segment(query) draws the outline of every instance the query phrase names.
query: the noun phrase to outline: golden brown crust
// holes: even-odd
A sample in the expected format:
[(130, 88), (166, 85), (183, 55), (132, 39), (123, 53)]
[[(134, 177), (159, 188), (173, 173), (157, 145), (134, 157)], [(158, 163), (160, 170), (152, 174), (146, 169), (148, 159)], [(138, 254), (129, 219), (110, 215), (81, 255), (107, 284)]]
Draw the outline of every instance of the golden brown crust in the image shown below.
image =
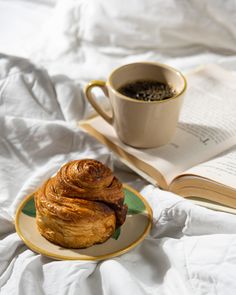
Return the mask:
[(69, 247), (78, 248), (91, 246), (93, 244), (103, 242), (111, 236), (115, 229), (124, 223), (127, 211), (127, 207), (124, 203), (124, 196), (121, 183), (112, 174), (111, 170), (99, 161), (88, 159), (71, 161), (64, 165), (55, 176), (46, 181), (44, 185), (35, 193), (35, 199), (37, 215), (37, 223), (40, 233), (51, 241), (65, 247)]

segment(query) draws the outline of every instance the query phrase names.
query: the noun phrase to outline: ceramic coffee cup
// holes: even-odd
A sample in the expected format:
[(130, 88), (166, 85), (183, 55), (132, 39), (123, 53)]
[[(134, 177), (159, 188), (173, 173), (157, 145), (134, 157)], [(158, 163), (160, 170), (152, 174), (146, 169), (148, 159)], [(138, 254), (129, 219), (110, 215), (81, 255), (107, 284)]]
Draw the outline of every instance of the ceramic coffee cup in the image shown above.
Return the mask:
[[(187, 84), (183, 75), (177, 70), (166, 65), (154, 62), (136, 62), (119, 67), (112, 71), (107, 81), (92, 81), (88, 83), (85, 89), (85, 93), (88, 100), (97, 112), (110, 124), (114, 127), (118, 136), (122, 142), (128, 145), (139, 148), (151, 148), (160, 146), (168, 143), (175, 133), (176, 128)], [(175, 91), (175, 95), (164, 100), (156, 101), (143, 101), (135, 99), (122, 95), (118, 90), (121, 86), (138, 80), (155, 80), (170, 85)], [(100, 87), (109, 99), (111, 105), (112, 115), (110, 115), (99, 106), (92, 92), (93, 87)]]

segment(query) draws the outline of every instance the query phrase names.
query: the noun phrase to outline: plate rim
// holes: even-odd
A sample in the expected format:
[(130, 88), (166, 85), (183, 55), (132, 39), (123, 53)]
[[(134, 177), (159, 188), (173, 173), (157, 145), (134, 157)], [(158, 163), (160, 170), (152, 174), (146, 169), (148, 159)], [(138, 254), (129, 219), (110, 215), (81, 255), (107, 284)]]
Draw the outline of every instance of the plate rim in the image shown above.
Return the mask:
[(110, 258), (116, 257), (126, 253), (137, 246), (137, 245), (143, 241), (148, 234), (150, 230), (152, 225), (153, 213), (151, 208), (149, 204), (145, 198), (136, 190), (127, 184), (123, 184), (123, 188), (125, 188), (134, 193), (137, 197), (141, 199), (145, 206), (147, 213), (148, 223), (144, 231), (140, 237), (135, 241), (123, 249), (104, 255), (97, 256), (81, 255), (81, 257), (70, 256), (62, 255), (55, 254), (41, 248), (34, 244), (24, 236), (19, 225), (19, 217), (21, 213), (24, 206), (32, 196), (35, 193), (33, 192), (27, 195), (20, 203), (16, 211), (15, 218), (15, 228), (18, 235), (29, 248), (30, 249), (39, 254), (41, 254), (50, 258), (53, 258), (57, 260), (80, 260), (84, 261), (88, 260), (93, 261), (104, 260)]

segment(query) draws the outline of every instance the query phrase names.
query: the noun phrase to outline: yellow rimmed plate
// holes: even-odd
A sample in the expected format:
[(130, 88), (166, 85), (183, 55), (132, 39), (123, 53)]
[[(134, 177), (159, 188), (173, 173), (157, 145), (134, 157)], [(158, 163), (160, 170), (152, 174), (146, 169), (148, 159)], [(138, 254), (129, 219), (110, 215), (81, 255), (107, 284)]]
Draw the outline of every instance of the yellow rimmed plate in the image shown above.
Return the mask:
[(15, 224), (16, 230), (19, 236), (30, 249), (36, 252), (55, 259), (62, 260), (102, 260), (121, 255), (131, 250), (141, 242), (149, 232), (152, 224), (152, 211), (148, 203), (139, 193), (128, 185), (124, 185), (123, 188), (125, 196), (125, 202), (128, 206), (128, 212), (126, 220), (120, 229), (116, 231), (114, 235), (104, 243), (100, 244), (84, 249), (69, 249), (53, 244), (40, 235), (36, 223), (36, 214), (34, 200), (34, 195), (33, 193), (24, 199), (19, 206), (16, 213)]

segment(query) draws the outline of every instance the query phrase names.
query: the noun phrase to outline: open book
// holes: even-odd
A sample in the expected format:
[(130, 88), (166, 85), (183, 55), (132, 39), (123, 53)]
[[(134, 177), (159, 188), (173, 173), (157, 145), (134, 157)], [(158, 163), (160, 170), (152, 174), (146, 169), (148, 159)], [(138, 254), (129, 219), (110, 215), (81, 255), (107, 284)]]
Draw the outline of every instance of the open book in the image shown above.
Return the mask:
[(89, 133), (111, 149), (130, 167), (150, 182), (162, 188), (176, 193), (185, 197), (190, 197), (200, 203), (205, 202), (220, 204), (229, 207), (236, 208), (236, 73), (230, 72), (215, 65), (210, 65), (198, 69), (187, 76), (188, 87), (175, 136), (169, 144), (158, 148), (148, 149), (136, 149), (122, 143), (118, 138), (112, 126), (107, 123), (99, 116), (81, 123), (80, 126)]

